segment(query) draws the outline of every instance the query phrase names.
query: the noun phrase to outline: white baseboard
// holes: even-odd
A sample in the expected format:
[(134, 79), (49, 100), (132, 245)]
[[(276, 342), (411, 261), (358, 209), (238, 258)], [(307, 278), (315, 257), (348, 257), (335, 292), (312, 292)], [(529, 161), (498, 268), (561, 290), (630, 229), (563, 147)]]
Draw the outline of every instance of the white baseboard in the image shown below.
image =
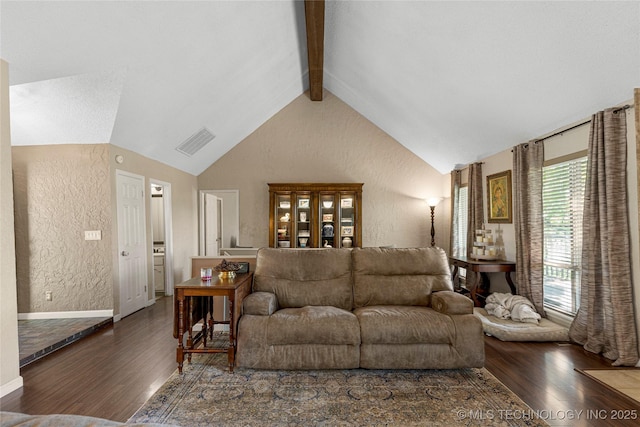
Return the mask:
[(19, 376), (18, 377), (13, 380), (12, 380), (5, 384), (0, 385), (0, 397), (3, 397), (10, 393), (23, 387), (23, 377)]
[(49, 319), (85, 318), (113, 317), (113, 309), (110, 310), (102, 310), (80, 311), (47, 312), (22, 313), (18, 313), (18, 320), (26, 320)]

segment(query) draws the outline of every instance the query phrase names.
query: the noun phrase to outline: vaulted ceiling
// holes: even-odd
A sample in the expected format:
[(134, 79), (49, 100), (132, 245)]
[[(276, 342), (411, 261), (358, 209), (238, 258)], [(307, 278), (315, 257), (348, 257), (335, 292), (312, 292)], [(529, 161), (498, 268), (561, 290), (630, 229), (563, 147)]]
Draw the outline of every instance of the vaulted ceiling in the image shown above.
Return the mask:
[[(0, 56), (10, 64), (12, 143), (18, 145), (109, 142), (197, 175), (298, 96), (309, 88), (304, 5), (302, 1), (41, 1), (0, 1)], [(325, 10), (323, 86), (442, 173), (450, 171), (455, 164), (472, 162), (591, 115), (596, 111), (632, 99), (634, 87), (640, 87), (640, 3), (635, 1), (536, 2), (328, 1)], [(191, 157), (175, 151), (177, 146), (206, 127), (216, 138)]]

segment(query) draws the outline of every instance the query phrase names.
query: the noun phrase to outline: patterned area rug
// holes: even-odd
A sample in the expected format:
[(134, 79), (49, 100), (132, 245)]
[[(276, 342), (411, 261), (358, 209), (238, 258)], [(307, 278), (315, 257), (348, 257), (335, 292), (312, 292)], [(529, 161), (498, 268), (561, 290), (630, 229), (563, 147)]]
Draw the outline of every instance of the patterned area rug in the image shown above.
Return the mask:
[(362, 370), (272, 371), (237, 369), (232, 374), (227, 371), (227, 354), (195, 354), (191, 364), (185, 363), (182, 376), (176, 370), (164, 385), (129, 419), (128, 423), (163, 423), (184, 426), (286, 426), (293, 425), (316, 426), (474, 426), (540, 426), (548, 424), (536, 418), (536, 413), (485, 369), (435, 370)]

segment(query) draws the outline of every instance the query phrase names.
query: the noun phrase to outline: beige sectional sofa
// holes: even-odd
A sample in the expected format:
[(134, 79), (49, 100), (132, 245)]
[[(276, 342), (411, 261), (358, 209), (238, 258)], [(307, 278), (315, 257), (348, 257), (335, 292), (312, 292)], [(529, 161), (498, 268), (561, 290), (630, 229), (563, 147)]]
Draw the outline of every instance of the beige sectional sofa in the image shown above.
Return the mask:
[(236, 363), (238, 367), (265, 369), (442, 369), (472, 367), (482, 367), (484, 363), (484, 342), (481, 322), (473, 313), (473, 305), (470, 299), (453, 292), (447, 256), (441, 248), (424, 248), (283, 249), (263, 248), (258, 251), (252, 293), (244, 299), (243, 313), (238, 326)]

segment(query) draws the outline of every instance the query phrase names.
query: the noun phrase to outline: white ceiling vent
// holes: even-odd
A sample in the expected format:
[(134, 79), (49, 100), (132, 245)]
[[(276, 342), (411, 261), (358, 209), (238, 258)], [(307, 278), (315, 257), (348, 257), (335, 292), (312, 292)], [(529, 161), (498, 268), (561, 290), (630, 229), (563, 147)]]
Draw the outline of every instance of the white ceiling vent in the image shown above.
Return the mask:
[(202, 128), (202, 129), (190, 137), (177, 147), (176, 150), (190, 157), (201, 149), (216, 137), (206, 128)]

